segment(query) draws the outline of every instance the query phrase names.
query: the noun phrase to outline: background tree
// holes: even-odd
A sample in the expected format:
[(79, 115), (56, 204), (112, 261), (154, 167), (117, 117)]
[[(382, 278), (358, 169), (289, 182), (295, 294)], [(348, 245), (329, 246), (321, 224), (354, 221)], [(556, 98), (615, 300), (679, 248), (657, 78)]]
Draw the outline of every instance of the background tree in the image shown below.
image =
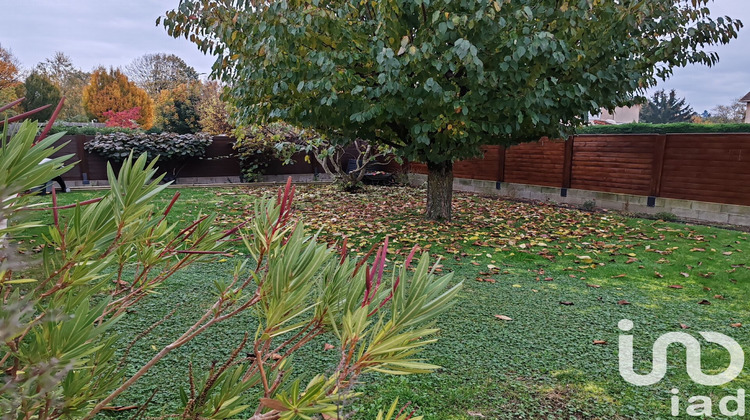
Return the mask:
[(710, 114), (704, 120), (704, 122), (713, 123), (740, 123), (744, 122), (746, 106), (744, 102), (739, 101), (740, 98), (735, 98), (730, 105), (718, 105), (712, 109)]
[(147, 93), (132, 82), (118, 69), (111, 68), (108, 72), (105, 68), (101, 67), (93, 71), (89, 84), (83, 90), (83, 103), (89, 118), (95, 118), (101, 121), (105, 121), (104, 112), (109, 111), (119, 112), (138, 107), (140, 111), (140, 117), (135, 121), (144, 129), (152, 128), (154, 119), (153, 102)]
[(725, 43), (736, 37), (741, 23), (728, 17), (712, 19), (705, 0), (600, 1), (540, 0), (481, 0), (466, 2), (443, 0), (344, 0), (329, 2), (305, 0), (294, 2), (250, 2), (246, 0), (182, 0), (179, 9), (167, 12), (164, 24), (170, 35), (192, 39), (202, 51), (217, 55), (213, 76), (227, 83), (240, 120), (259, 121), (281, 119), (298, 126), (312, 128), (347, 142), (359, 137), (393, 146), (407, 159), (425, 162), (429, 168), (426, 217), (433, 219), (451, 219), (453, 161), (478, 155), (483, 144), (509, 144), (538, 139), (541, 135), (566, 136), (583, 123), (586, 114), (633, 103), (636, 95), (672, 74), (672, 68), (693, 63), (715, 64), (719, 56), (703, 50), (706, 45)]
[(200, 132), (200, 127), (197, 107), (200, 100), (201, 90), (201, 86), (199, 82), (179, 84), (171, 89), (162, 90), (159, 94), (155, 104), (155, 125), (164, 131), (183, 134)]
[[(0, 43), (0, 104), (6, 104), (11, 102), (18, 98), (17, 93), (17, 87), (23, 83), (19, 80), (20, 74), (20, 63), (10, 50), (5, 48)], [(6, 112), (11, 116), (17, 114), (20, 109), (19, 105), (18, 110), (12, 109)]]
[(155, 100), (162, 90), (173, 89), (182, 84), (194, 82), (198, 81), (198, 73), (194, 68), (188, 65), (179, 57), (173, 54), (158, 53), (156, 54), (146, 54), (141, 57), (137, 58), (126, 67), (126, 73), (130, 79), (143, 89)]
[(663, 90), (659, 90), (654, 93), (649, 101), (642, 107), (640, 115), (640, 121), (646, 123), (664, 124), (669, 123), (690, 122), (692, 117), (696, 114), (684, 98), (678, 98), (673, 88), (668, 94)]
[(221, 84), (215, 81), (210, 81), (201, 85), (201, 98), (197, 106), (197, 110), (199, 117), (199, 123), (203, 132), (209, 133), (215, 135), (232, 133), (235, 127), (230, 121), (231, 106), (221, 98), (223, 89)]
[[(24, 111), (29, 111), (45, 105), (58, 103), (62, 96), (59, 88), (44, 75), (34, 71), (25, 79), (24, 86), (24, 95), (26, 99), (21, 104)], [(54, 107), (50, 107), (35, 114), (35, 118), (41, 121), (45, 121), (49, 119), (54, 111)]]
[(90, 74), (79, 69), (74, 66), (70, 57), (62, 52), (56, 52), (53, 56), (38, 64), (36, 70), (40, 73), (44, 75), (56, 85), (66, 99), (65, 104), (58, 118), (64, 121), (76, 121), (83, 122), (88, 120), (85, 109), (83, 105), (83, 91), (89, 80)]

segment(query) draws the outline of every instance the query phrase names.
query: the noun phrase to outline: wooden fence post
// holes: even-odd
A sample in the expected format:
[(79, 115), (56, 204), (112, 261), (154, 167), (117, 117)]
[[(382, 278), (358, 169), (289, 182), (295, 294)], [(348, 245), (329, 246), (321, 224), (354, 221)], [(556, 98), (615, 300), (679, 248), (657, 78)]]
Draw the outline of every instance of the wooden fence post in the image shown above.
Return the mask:
[(498, 172), (498, 177), (497, 181), (500, 182), (504, 182), (505, 174), (505, 164), (506, 150), (506, 146), (502, 145), (500, 147), (499, 145)]
[(652, 171), (652, 175), (650, 191), (650, 197), (656, 197), (660, 196), (666, 146), (667, 146), (667, 135), (661, 135), (656, 138), (653, 150)]
[(85, 184), (89, 184), (89, 167), (88, 156), (86, 151), (84, 147), (87, 137), (86, 135), (79, 135), (81, 134), (75, 136), (76, 146), (76, 153), (79, 160), (78, 166), (79, 166), (81, 176), (81, 180)]
[(572, 170), (572, 165), (574, 145), (574, 136), (570, 136), (565, 142), (564, 155), (562, 183), (561, 188), (565, 189), (570, 188), (571, 184)]

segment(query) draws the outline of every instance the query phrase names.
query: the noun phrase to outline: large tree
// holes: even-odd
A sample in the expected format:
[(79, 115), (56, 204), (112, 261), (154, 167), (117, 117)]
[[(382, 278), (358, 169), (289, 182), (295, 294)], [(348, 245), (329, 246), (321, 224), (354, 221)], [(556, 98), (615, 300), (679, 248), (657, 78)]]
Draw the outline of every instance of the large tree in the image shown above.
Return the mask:
[(64, 121), (87, 121), (87, 116), (83, 104), (83, 91), (85, 87), (89, 82), (90, 74), (79, 69), (74, 66), (70, 57), (62, 52), (56, 52), (53, 56), (38, 64), (36, 70), (44, 75), (56, 85), (66, 99), (65, 104), (61, 111), (59, 118)]
[(140, 116), (136, 121), (142, 128), (147, 129), (152, 128), (154, 119), (153, 102), (146, 92), (132, 82), (118, 69), (111, 68), (108, 72), (105, 68), (101, 67), (94, 70), (89, 83), (83, 91), (83, 103), (89, 117), (98, 119), (100, 121), (106, 121), (105, 112), (110, 111), (119, 112), (138, 107)]
[(663, 90), (657, 90), (643, 107), (640, 114), (640, 121), (646, 123), (664, 124), (669, 123), (690, 122), (695, 113), (685, 99), (677, 97), (676, 91), (673, 88), (668, 94)]
[[(57, 104), (60, 100), (62, 95), (60, 90), (48, 77), (35, 71), (28, 75), (23, 85), (25, 91), (24, 95), (26, 99), (22, 103), (23, 111), (30, 111), (39, 107), (51, 104)], [(48, 120), (52, 115), (54, 108), (50, 107), (35, 114), (34, 118), (44, 121)]]
[(166, 90), (173, 89), (182, 84), (190, 83), (198, 81), (198, 73), (194, 68), (185, 63), (183, 59), (173, 54), (158, 53), (154, 54), (146, 54), (134, 60), (130, 64), (126, 66), (126, 73), (130, 79), (143, 89), (156, 101), (161, 91)]
[(705, 122), (712, 123), (742, 123), (744, 122), (747, 105), (745, 102), (740, 102), (740, 98), (735, 98), (730, 105), (718, 105), (713, 108), (708, 116), (704, 120)]
[(202, 51), (217, 55), (212, 75), (230, 85), (230, 95), (244, 120), (283, 119), (293, 124), (310, 127), (346, 140), (363, 138), (395, 146), (405, 158), (425, 162), (428, 168), (427, 218), (450, 219), (453, 160), (480, 155), (480, 146), (487, 144), (508, 144), (537, 139), (542, 135), (565, 136), (583, 123), (586, 114), (633, 103), (636, 96), (671, 74), (674, 67), (694, 63), (712, 65), (719, 59), (715, 53), (703, 51), (705, 45), (725, 43), (736, 37), (742, 23), (727, 17), (713, 19), (705, 6), (708, 0), (627, 0), (617, 1), (565, 0), (378, 0), (305, 0), (257, 2), (248, 0), (181, 0), (179, 8), (166, 13), (164, 24), (170, 35), (192, 39)]

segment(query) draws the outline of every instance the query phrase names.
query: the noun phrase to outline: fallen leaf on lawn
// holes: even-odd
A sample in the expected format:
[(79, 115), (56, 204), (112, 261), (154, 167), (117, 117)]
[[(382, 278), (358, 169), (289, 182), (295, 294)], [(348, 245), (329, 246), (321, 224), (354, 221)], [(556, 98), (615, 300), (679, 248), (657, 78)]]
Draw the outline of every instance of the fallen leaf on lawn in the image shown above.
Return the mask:
[(600, 285), (592, 284), (587, 284), (588, 287), (594, 288), (598, 288), (602, 287)]
[(631, 303), (626, 300), (620, 300), (616, 303), (619, 305), (628, 305)]
[(555, 280), (551, 277), (548, 277), (544, 278), (544, 281), (551, 281)]
[(477, 263), (479, 262), (473, 261), (470, 263), (476, 266), (478, 266), (481, 264)]
[(519, 288), (523, 287), (519, 284), (513, 284), (512, 287)]
[(630, 258), (624, 263), (626, 264), (630, 264), (634, 262), (636, 262), (639, 260), (636, 258)]
[(726, 251), (728, 252), (722, 252), (723, 255), (728, 256), (732, 255), (732, 252), (730, 251)]
[(703, 287), (703, 290), (706, 291), (711, 291), (711, 288), (707, 287)]
[(689, 274), (685, 272), (682, 272), (680, 273), (683, 277), (688, 278), (690, 275)]
[(496, 318), (500, 320), (508, 321), (512, 321), (512, 318), (509, 317), (504, 315), (495, 315)]
[(710, 301), (709, 301), (705, 299), (702, 300), (697, 303), (703, 305), (709, 305), (711, 304)]
[(688, 329), (689, 327), (688, 325), (681, 323), (678, 325), (683, 329)]
[(729, 325), (734, 328), (738, 328), (742, 327), (742, 323), (734, 323)]
[(663, 278), (664, 276), (660, 273), (656, 271), (655, 270), (654, 275), (655, 277), (659, 278)]
[(718, 295), (714, 295), (714, 298), (717, 299), (723, 300), (725, 299), (723, 295), (722, 295), (716, 294)]
[(485, 417), (482, 413), (478, 412), (471, 411), (467, 411), (467, 413), (469, 416), (476, 417), (485, 418)]
[(683, 286), (678, 284), (675, 284), (667, 286), (670, 288), (677, 289), (683, 289)]
[(593, 344), (596, 345), (606, 345), (609, 343), (605, 340), (593, 340)]
[(613, 276), (610, 278), (621, 278), (626, 277), (626, 274), (621, 274)]
[(589, 264), (593, 262), (593, 260), (590, 256), (584, 255), (580, 256), (577, 256), (577, 259), (584, 263)]
[(336, 347), (328, 343), (325, 343), (324, 346), (324, 351), (331, 350), (335, 348)]
[(569, 301), (560, 301), (559, 303), (563, 305), (569, 306), (574, 305), (574, 303)]
[(703, 248), (693, 248), (689, 250), (692, 252), (705, 252), (705, 249)]

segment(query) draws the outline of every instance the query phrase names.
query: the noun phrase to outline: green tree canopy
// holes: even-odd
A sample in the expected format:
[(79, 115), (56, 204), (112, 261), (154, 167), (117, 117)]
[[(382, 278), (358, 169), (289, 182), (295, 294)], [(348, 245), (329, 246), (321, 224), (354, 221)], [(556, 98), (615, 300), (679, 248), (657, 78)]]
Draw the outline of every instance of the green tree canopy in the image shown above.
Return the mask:
[(429, 168), (427, 216), (434, 219), (449, 219), (453, 160), (479, 155), (484, 144), (508, 144), (537, 139), (542, 135), (559, 136), (568, 134), (584, 122), (584, 116), (600, 109), (632, 104), (638, 95), (672, 73), (672, 68), (692, 63), (715, 64), (718, 55), (703, 50), (703, 46), (731, 41), (742, 24), (728, 17), (713, 19), (705, 6), (709, 0), (592, 1), (588, 0), (485, 0), (463, 1), (435, 0), (341, 0), (337, 1), (301, 0), (258, 2), (246, 0), (181, 0), (179, 9), (167, 12), (164, 24), (170, 36), (191, 38), (201, 50), (218, 56), (212, 74), (229, 85), (229, 96), (239, 110), (239, 118), (254, 122), (279, 119), (347, 140), (363, 138), (394, 146), (405, 158), (425, 162)]
[(52, 106), (35, 114), (34, 118), (43, 121), (49, 120), (54, 110), (54, 105), (58, 103), (62, 97), (60, 89), (48, 78), (42, 74), (35, 71), (30, 74), (25, 80), (24, 85), (25, 95), (25, 99), (22, 103), (24, 111), (29, 111), (45, 105), (52, 105)]
[(643, 107), (640, 114), (640, 121), (646, 123), (662, 124), (682, 122), (690, 122), (692, 116), (696, 114), (684, 98), (678, 98), (673, 88), (668, 94), (663, 90), (657, 90)]

